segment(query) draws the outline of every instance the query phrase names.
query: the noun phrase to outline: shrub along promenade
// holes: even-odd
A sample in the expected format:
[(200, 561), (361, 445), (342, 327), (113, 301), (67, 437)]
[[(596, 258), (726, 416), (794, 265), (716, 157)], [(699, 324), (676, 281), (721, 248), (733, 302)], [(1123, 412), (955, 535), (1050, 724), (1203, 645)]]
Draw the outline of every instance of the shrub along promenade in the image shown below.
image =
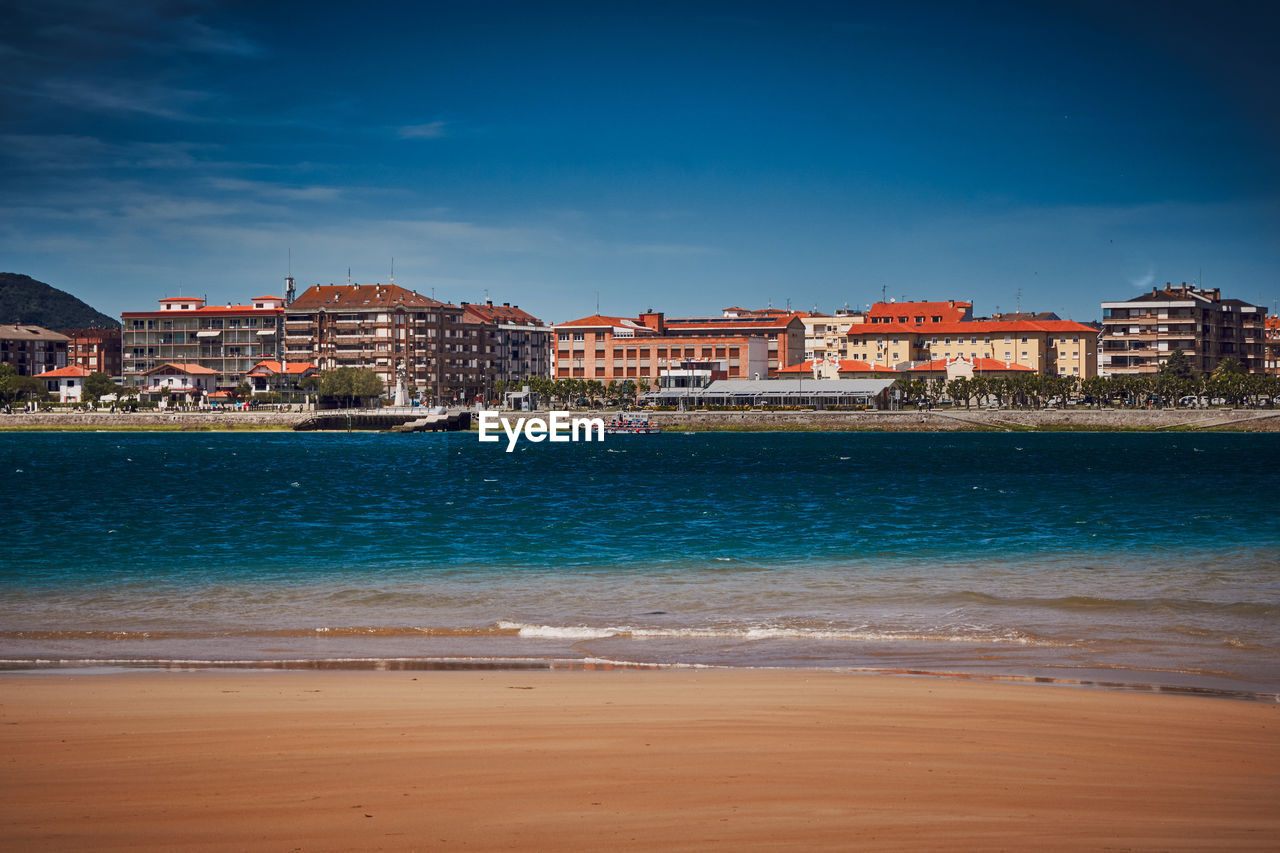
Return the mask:
[[(1280, 432), (1280, 409), (989, 409), (939, 408), (925, 410), (875, 411), (658, 411), (647, 414), (654, 424), (673, 431), (1202, 431)], [(98, 431), (213, 431), (292, 430), (312, 413), (308, 412), (219, 411), (183, 413), (147, 413), (72, 412), (0, 414), (0, 431), (39, 430)], [(609, 410), (588, 412), (608, 420), (619, 413)], [(511, 418), (544, 413), (505, 413)]]

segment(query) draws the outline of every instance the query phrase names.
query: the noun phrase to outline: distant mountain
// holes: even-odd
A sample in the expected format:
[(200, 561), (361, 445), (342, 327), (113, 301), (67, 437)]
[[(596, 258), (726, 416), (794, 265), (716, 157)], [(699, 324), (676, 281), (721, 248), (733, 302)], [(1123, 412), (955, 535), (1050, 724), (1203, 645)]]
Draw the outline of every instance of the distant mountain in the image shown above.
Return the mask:
[(25, 324), (43, 327), (54, 331), (83, 328), (119, 328), (119, 321), (96, 310), (72, 295), (22, 274), (0, 272), (0, 324)]

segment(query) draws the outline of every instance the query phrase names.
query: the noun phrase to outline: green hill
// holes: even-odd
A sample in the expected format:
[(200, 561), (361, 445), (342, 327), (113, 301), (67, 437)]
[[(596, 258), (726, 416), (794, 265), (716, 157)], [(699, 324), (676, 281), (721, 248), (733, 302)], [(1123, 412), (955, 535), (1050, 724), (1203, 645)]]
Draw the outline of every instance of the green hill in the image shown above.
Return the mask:
[(23, 274), (11, 273), (0, 273), (0, 324), (23, 324), (40, 326), (54, 331), (81, 328), (119, 328), (119, 321), (101, 313), (74, 296)]

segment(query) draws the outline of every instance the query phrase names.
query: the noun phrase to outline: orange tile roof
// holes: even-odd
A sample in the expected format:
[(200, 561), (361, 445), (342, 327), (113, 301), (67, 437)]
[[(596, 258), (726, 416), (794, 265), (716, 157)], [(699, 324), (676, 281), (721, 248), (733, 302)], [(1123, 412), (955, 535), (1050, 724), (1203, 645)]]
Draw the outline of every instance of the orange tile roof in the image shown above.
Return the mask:
[(181, 372), (191, 375), (218, 375), (218, 371), (212, 369), (197, 363), (178, 363), (170, 362), (161, 365), (150, 370), (144, 371), (142, 375), (148, 375), (162, 371), (169, 367)]
[(654, 331), (636, 319), (631, 319), (597, 314), (586, 317), (558, 324), (555, 327), (620, 327), (634, 329), (644, 329)]
[(945, 322), (921, 325), (894, 323), (870, 325), (866, 324), (856, 324), (850, 327), (845, 336), (852, 337), (861, 337), (891, 334), (915, 334), (923, 336), (952, 335), (958, 336), (983, 334), (1032, 332), (1090, 334), (1096, 335), (1098, 330), (1085, 324), (1074, 321), (1028, 321), (1024, 320), (1004, 321), (978, 321)]
[(288, 375), (299, 375), (310, 370), (318, 370), (317, 365), (307, 362), (286, 362), (283, 372), (280, 361), (264, 360), (255, 364), (247, 375), (268, 375), (264, 373), (257, 373), (260, 369), (274, 373), (284, 373)]
[(441, 302), (394, 284), (376, 284), (372, 285), (316, 285), (309, 288), (296, 298), (289, 307), (288, 311), (311, 311), (323, 308), (330, 310), (357, 309), (366, 309), (397, 306), (430, 308), (446, 305)]
[(93, 371), (83, 367), (75, 365), (69, 365), (64, 367), (38, 374), (32, 378), (52, 379), (55, 378), (81, 378), (89, 376)]
[(944, 322), (960, 321), (968, 310), (972, 309), (972, 303), (957, 301), (926, 301), (912, 302), (876, 302), (867, 313), (867, 319), (885, 317), (907, 317), (907, 323), (913, 323), (914, 316), (941, 316)]
[(487, 303), (475, 304), (463, 302), (462, 306), (467, 314), (471, 314), (483, 322), (492, 323), (501, 323), (532, 326), (541, 326), (545, 325), (539, 318), (535, 317), (517, 306), (505, 305), (498, 305)]

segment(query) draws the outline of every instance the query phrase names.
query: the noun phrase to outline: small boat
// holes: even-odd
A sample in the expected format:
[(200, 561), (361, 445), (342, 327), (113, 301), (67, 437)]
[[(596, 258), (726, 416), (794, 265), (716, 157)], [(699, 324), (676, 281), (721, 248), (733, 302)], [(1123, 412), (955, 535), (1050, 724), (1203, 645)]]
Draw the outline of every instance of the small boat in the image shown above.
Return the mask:
[(635, 418), (617, 417), (606, 423), (605, 428), (605, 434), (655, 434), (661, 432), (661, 427), (653, 425), (648, 418)]

